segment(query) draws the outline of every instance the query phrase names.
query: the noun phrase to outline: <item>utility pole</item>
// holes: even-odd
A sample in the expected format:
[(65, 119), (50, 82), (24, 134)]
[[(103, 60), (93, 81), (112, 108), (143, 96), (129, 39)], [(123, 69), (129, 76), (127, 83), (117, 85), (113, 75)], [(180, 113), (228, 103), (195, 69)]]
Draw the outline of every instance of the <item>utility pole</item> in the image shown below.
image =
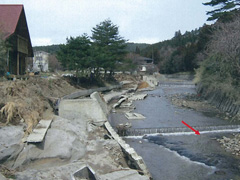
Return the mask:
[(153, 49), (153, 45), (152, 48), (152, 55), (153, 65), (154, 63), (154, 58)]

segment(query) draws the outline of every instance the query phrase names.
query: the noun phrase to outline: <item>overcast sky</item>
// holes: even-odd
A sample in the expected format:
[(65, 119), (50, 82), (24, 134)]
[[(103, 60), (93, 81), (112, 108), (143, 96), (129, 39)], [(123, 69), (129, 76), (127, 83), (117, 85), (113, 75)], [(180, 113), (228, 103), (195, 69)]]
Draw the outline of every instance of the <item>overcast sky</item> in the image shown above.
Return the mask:
[(119, 26), (119, 34), (130, 42), (141, 43), (153, 43), (172, 38), (177, 30), (181, 30), (181, 32), (190, 31), (201, 26), (205, 23), (210, 24), (206, 20), (207, 18), (206, 11), (211, 10), (210, 7), (207, 7), (201, 4), (209, 1), (203, 0), (0, 0), (0, 4), (23, 4), (25, 11), (29, 30), (33, 46), (42, 45), (47, 45), (65, 43), (67, 37), (71, 36), (75, 37), (86, 33), (91, 37), (91, 29), (101, 22), (109, 18), (115, 24)]

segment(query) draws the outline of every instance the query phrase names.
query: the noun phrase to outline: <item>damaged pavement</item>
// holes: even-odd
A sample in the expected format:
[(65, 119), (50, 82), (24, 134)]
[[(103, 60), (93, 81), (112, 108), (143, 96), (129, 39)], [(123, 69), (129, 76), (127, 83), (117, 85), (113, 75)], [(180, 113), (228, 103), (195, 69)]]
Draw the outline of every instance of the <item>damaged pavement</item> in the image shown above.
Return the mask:
[[(66, 99), (60, 101), (59, 108), (59, 116), (56, 115), (52, 118), (47, 119), (49, 126), (44, 134), (42, 132), (44, 138), (37, 141), (31, 141), (27, 139), (24, 130), (26, 126), (23, 122), (14, 126), (1, 126), (0, 131), (1, 135), (0, 140), (0, 175), (4, 175), (6, 179), (17, 179), (21, 180), (28, 179), (74, 179), (73, 174), (83, 167), (88, 166), (94, 170), (95, 174), (98, 179), (147, 179), (152, 178), (146, 166), (141, 157), (137, 155), (135, 151), (118, 136), (107, 121), (107, 117), (109, 109), (103, 98), (96, 92), (86, 98), (70, 100)], [(135, 100), (143, 97), (136, 96), (131, 96), (129, 99)], [(110, 95), (109, 100), (114, 97)], [(121, 174), (118, 178), (115, 175)], [(133, 167), (133, 169), (128, 168)]]

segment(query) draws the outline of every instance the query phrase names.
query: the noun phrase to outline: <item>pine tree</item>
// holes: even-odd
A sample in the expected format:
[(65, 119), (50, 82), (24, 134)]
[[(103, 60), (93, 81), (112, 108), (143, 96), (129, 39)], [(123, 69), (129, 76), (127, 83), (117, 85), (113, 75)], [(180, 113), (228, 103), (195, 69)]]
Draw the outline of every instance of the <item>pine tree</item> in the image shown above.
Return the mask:
[(75, 38), (73, 37), (67, 38), (67, 42), (66, 45), (62, 45), (61, 44), (60, 49), (57, 53), (57, 57), (61, 63), (64, 68), (70, 70), (75, 70), (76, 72), (76, 76), (79, 77), (79, 73), (86, 69), (91, 67), (90, 58), (90, 48), (91, 46), (89, 37), (85, 34), (81, 35), (83, 36), (79, 36)]
[(111, 22), (109, 19), (102, 22), (92, 29), (93, 51), (94, 58), (96, 67), (95, 70), (96, 75), (99, 75), (100, 68), (104, 69), (106, 75), (106, 71), (110, 71), (110, 75), (113, 75), (112, 74), (116, 68), (117, 64), (122, 62), (126, 53), (125, 49), (126, 47), (126, 40), (122, 37), (119, 34), (118, 27)]
[(208, 21), (219, 19), (221, 18), (222, 21), (227, 21), (231, 19), (232, 19), (232, 14), (233, 16), (235, 12), (240, 9), (240, 0), (211, 0), (210, 2), (204, 3), (202, 4), (207, 5), (208, 5), (216, 8), (212, 11), (207, 12), (207, 15), (211, 15), (210, 16), (208, 19)]

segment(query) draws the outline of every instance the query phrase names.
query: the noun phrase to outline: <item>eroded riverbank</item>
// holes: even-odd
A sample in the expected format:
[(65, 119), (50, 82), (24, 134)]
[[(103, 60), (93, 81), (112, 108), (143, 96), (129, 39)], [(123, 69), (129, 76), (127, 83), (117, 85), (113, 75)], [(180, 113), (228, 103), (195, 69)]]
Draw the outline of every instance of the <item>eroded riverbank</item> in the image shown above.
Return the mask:
[[(182, 134), (163, 136), (153, 136), (145, 137), (145, 139), (139, 138), (127, 138), (126, 141), (136, 150), (138, 154), (142, 156), (148, 167), (154, 179), (235, 179), (239, 179), (240, 177), (239, 157), (225, 150), (216, 139), (224, 136), (228, 137), (232, 137), (231, 129), (229, 132), (224, 132), (206, 133), (199, 136), (194, 135), (194, 133), (188, 135)], [(131, 123), (132, 128), (145, 128), (168, 127), (185, 127), (181, 122), (183, 120), (192, 126), (203, 126), (226, 125), (233, 124), (228, 121), (216, 116), (216, 114), (211, 113), (211, 109), (207, 109), (208, 113), (203, 112), (188, 108), (181, 107), (173, 105), (169, 96), (188, 93), (196, 95), (195, 86), (189, 81), (172, 82), (162, 82), (158, 88), (153, 91), (148, 91), (148, 97), (142, 101), (135, 101), (134, 104), (135, 108), (134, 112), (140, 113), (146, 117), (146, 119), (140, 120), (129, 120), (125, 118), (124, 113), (119, 112), (110, 115), (110, 123), (114, 126), (120, 123)]]

